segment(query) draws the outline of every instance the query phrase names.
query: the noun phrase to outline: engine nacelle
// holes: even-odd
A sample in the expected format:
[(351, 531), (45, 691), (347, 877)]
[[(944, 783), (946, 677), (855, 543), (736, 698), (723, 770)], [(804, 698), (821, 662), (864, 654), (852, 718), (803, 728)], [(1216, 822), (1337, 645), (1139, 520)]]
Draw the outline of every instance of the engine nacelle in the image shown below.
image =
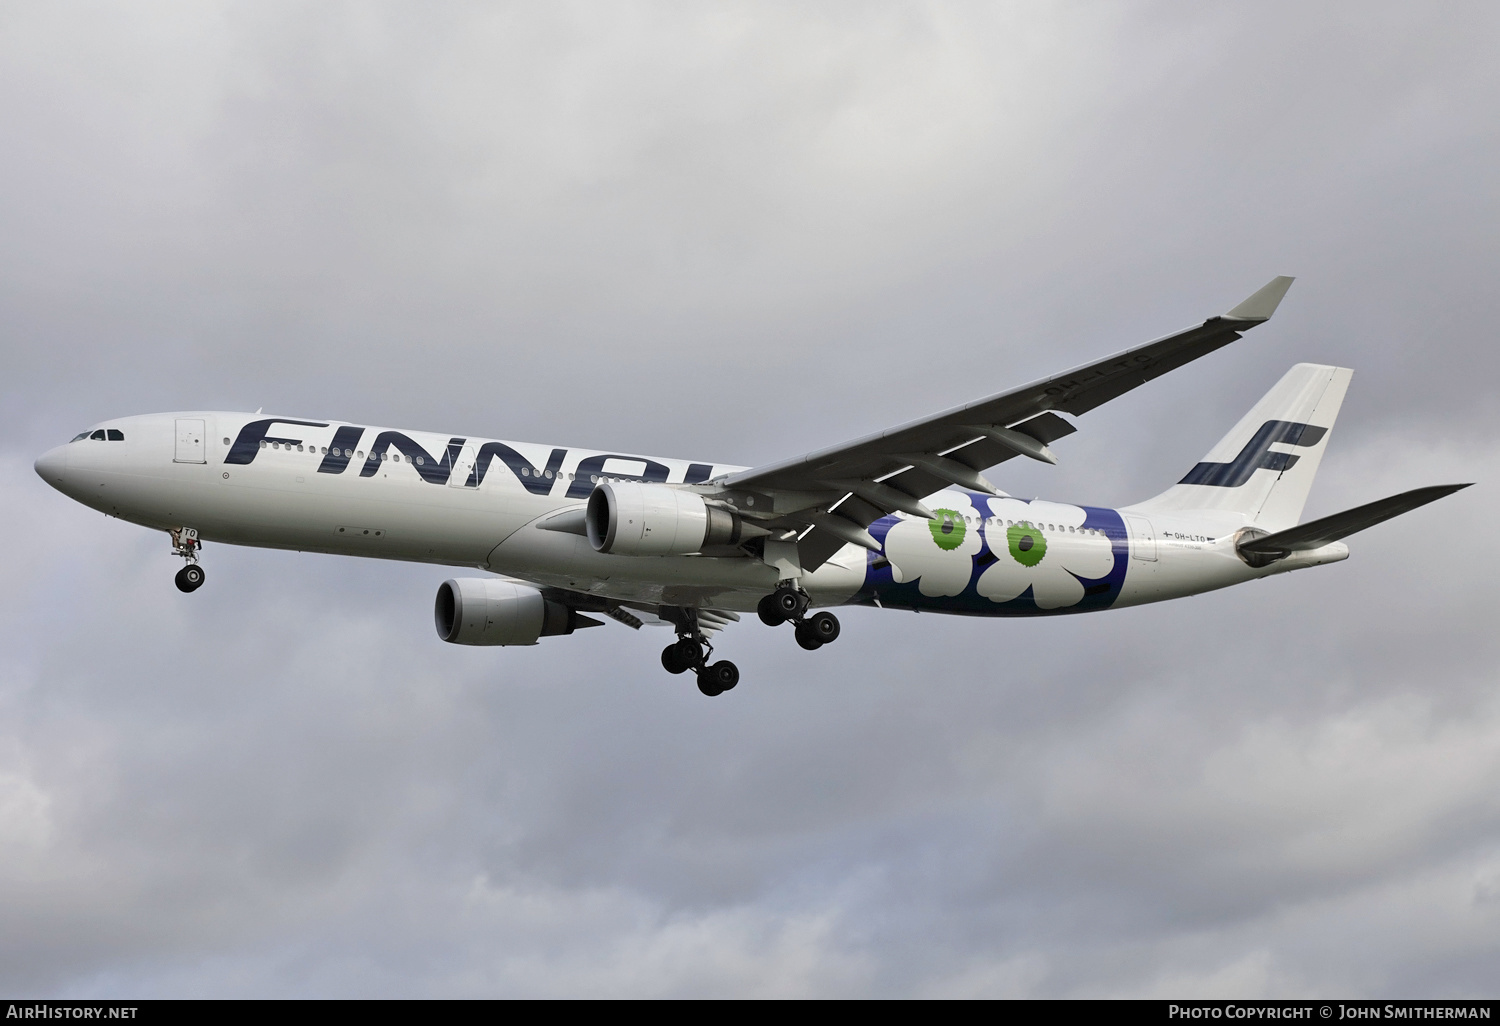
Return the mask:
[(602, 553), (628, 555), (686, 555), (700, 552), (707, 545), (736, 545), (753, 527), (731, 512), (709, 505), (696, 493), (656, 483), (626, 482), (606, 482), (596, 486), (588, 501), (585, 517), (587, 536), (593, 548)]
[(435, 605), (435, 623), (438, 635), (446, 642), (468, 645), (535, 645), (540, 637), (570, 634), (581, 624), (577, 613), (565, 605), (546, 599), (537, 588), (498, 578), (463, 578), (447, 580), (438, 589)]

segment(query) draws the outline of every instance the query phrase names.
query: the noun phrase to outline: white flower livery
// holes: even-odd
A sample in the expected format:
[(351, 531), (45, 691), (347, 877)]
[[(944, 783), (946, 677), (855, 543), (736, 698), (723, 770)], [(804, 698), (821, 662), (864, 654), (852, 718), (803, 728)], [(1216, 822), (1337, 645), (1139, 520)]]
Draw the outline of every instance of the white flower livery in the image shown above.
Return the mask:
[(1074, 605), (1084, 597), (1084, 587), (1077, 578), (1098, 579), (1109, 575), (1114, 563), (1112, 544), (1107, 537), (1081, 530), (1087, 514), (1081, 507), (1044, 501), (1026, 502), (1009, 498), (989, 501), (994, 517), (984, 525), (985, 538), (996, 560), (984, 571), (975, 587), (979, 594), (996, 602), (1008, 602), (1024, 594), (1029, 586), (1038, 609), (1056, 609)]
[(919, 579), (919, 591), (927, 597), (954, 596), (961, 594), (970, 582), (974, 558), (982, 549), (979, 521), (981, 515), (964, 493), (944, 491), (925, 501), (940, 519), (931, 522), (921, 518), (900, 518), (890, 529), (885, 538), (884, 551), (891, 564), (893, 579), (899, 584)]

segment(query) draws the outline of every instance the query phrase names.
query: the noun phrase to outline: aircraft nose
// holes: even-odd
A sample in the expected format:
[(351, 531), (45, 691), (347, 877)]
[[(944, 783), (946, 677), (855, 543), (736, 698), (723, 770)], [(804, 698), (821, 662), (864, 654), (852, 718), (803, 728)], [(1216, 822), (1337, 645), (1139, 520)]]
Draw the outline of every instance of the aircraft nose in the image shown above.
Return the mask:
[(55, 488), (62, 489), (67, 469), (68, 459), (68, 454), (66, 446), (58, 446), (41, 455), (35, 462), (34, 467), (40, 477)]

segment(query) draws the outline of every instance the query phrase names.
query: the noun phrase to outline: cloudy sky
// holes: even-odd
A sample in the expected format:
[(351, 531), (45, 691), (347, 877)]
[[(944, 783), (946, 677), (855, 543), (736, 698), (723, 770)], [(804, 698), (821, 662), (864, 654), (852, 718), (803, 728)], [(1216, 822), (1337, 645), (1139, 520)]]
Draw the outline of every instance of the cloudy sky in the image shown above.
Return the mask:
[[(482, 996), (1493, 996), (1500, 955), (1500, 720), (1494, 582), (1500, 546), (1484, 518), (1500, 468), (1494, 281), (1500, 264), (1500, 13), (1493, 4), (316, 4), (84, 4), (9, 1), (0, 7), (0, 596), (0, 992), (31, 995)], [(1339, 362), (1357, 373), (1307, 514), (1315, 517), (1417, 485), (1476, 480), (1476, 487), (1353, 539), (1348, 562), (1161, 606), (1027, 623), (850, 610), (839, 643), (816, 654), (748, 621), (721, 639), (744, 683), (715, 701), (658, 668), (661, 633), (612, 626), (518, 650), (463, 650), (435, 638), (429, 609), (444, 569), (209, 546), (205, 590), (179, 595), (166, 539), (74, 505), (34, 476), (35, 455), (106, 416), (187, 408), (251, 409), (754, 465), (853, 437), (1152, 338), (1227, 309), (1277, 273), (1300, 278), (1274, 321), (1235, 345), (1086, 416), (1055, 467), (1005, 465), (994, 476), (1010, 492), (1106, 505), (1144, 498), (1179, 477), (1292, 362)]]

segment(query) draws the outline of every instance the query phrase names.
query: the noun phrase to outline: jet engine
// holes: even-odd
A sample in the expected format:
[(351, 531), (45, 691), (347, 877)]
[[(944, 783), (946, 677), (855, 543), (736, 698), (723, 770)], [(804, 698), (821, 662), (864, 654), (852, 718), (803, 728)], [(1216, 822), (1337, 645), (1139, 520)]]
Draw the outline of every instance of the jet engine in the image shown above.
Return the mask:
[(745, 537), (769, 532), (748, 523), (732, 512), (708, 505), (699, 494), (657, 483), (607, 482), (597, 485), (589, 497), (585, 517), (586, 534), (594, 550), (609, 554), (649, 556), (695, 554), (707, 546), (738, 544)]
[(571, 634), (576, 628), (601, 625), (599, 621), (583, 615), (561, 603), (546, 599), (538, 589), (512, 581), (496, 578), (461, 578), (446, 581), (438, 589), (435, 605), (435, 624), (438, 635), (446, 642), (467, 645), (535, 645), (540, 637)]

